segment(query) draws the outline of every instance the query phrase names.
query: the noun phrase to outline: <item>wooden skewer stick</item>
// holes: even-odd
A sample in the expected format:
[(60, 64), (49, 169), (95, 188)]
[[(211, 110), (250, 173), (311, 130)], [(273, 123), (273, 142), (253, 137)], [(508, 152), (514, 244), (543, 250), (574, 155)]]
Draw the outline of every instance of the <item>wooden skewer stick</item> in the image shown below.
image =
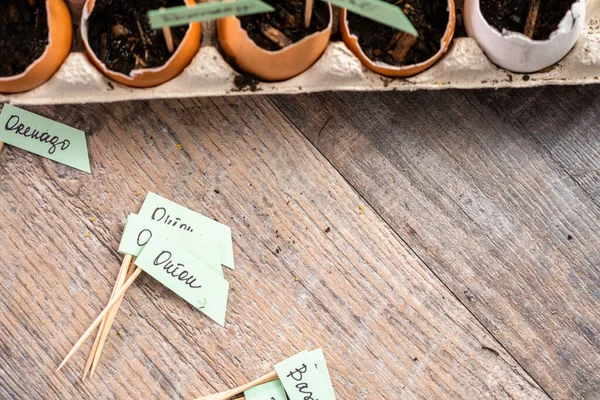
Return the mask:
[[(119, 306), (115, 306), (111, 312), (104, 317), (101, 324), (97, 335), (87, 360), (82, 379), (84, 381), (91, 367), (92, 369), (92, 375), (94, 370), (93, 363), (96, 359), (96, 355), (102, 351), (104, 342), (102, 339), (105, 330), (110, 331), (112, 320), (109, 318), (113, 312), (116, 314), (116, 310)], [(132, 257), (131, 255), (126, 255), (123, 260), (109, 301), (112, 300), (116, 292), (121, 288), (127, 277)]]
[[(83, 375), (81, 380), (85, 380), (88, 372), (92, 366), (92, 362), (93, 362), (101, 341), (102, 334), (106, 325), (110, 312), (102, 321), (97, 335), (87, 360)], [(125, 280), (132, 256), (126, 255), (122, 263), (114, 286), (111, 295), (109, 302), (113, 298), (117, 290), (121, 287)]]
[(539, 8), (542, 0), (530, 0), (530, 5), (524, 31), (524, 34), (530, 38), (533, 37), (538, 16)]
[[(93, 358), (93, 361), (90, 373), (90, 377), (92, 377), (98, 364), (103, 348), (121, 303), (124, 297), (122, 297), (105, 317), (105, 326), (103, 330), (101, 330), (100, 340), (97, 349)], [(118, 284), (118, 288), (117, 290), (121, 288), (127, 277), (128, 279), (136, 268), (131, 263), (132, 259), (132, 255), (126, 255), (124, 261), (123, 265), (126, 265), (122, 280)]]
[(162, 28), (167, 48), (170, 53), (174, 53), (174, 47), (172, 35), (171, 30), (169, 27), (166, 26)]
[(103, 318), (111, 309), (123, 296), (127, 290), (135, 280), (141, 273), (143, 271), (139, 268), (137, 268), (133, 273), (127, 280), (120, 290), (118, 290), (114, 297), (91, 325), (82, 336), (67, 355), (63, 361), (59, 366), (56, 371), (59, 371), (68, 361), (76, 352), (84, 342), (91, 334), (96, 327), (100, 324)]
[(195, 399), (198, 400), (226, 400), (233, 396), (237, 395), (255, 386), (276, 380), (279, 378), (275, 370), (271, 372), (244, 385), (219, 393)]
[[(167, 48), (170, 53), (174, 53), (174, 47), (171, 29), (167, 26), (163, 26), (162, 28), (163, 34)], [(161, 7), (160, 10), (164, 10), (164, 7)]]
[(1, 152), (4, 145), (4, 144), (5, 143), (0, 141), (0, 152)]
[(304, 21), (304, 25), (306, 29), (310, 26), (312, 15), (314, 0), (305, 0), (305, 6)]

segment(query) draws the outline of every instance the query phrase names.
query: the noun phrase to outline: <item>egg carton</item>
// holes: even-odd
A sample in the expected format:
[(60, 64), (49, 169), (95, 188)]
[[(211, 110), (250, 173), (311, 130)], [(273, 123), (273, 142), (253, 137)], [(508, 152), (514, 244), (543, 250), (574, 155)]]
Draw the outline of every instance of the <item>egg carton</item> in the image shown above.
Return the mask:
[[(580, 85), (600, 82), (600, 0), (589, 0), (586, 6), (586, 25), (574, 48), (558, 63), (539, 72), (527, 74), (518, 74), (501, 69), (491, 63), (473, 39), (466, 37), (456, 37), (445, 56), (431, 68), (413, 77), (407, 78), (388, 78), (367, 70), (340, 40), (331, 42), (322, 57), (309, 69), (300, 75), (282, 82), (257, 82), (249, 85), (239, 84), (239, 73), (228, 64), (219, 49), (215, 23), (203, 23), (203, 34), (202, 47), (189, 66), (174, 79), (157, 87), (141, 89), (127, 87), (112, 81), (98, 71), (90, 62), (82, 50), (80, 37), (75, 36), (74, 50), (54, 76), (42, 86), (25, 93), (5, 95), (0, 94), (0, 102), (31, 105), (106, 102), (147, 99), (264, 94), (293, 94), (326, 91), (388, 91), (393, 90), (507, 88), (514, 87), (533, 87), (547, 85)], [(75, 21), (81, 11), (72, 9)], [(460, 15), (462, 0), (455, 2)], [(460, 33), (462, 24), (460, 17), (457, 26)], [(335, 23), (334, 32), (338, 29)]]

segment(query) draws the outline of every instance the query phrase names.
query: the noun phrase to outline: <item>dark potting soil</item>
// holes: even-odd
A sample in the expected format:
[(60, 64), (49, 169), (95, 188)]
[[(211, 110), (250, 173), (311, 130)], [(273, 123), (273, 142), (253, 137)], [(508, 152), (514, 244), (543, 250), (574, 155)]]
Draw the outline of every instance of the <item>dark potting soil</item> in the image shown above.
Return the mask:
[(456, 18), (455, 31), (453, 37), (453, 38), (466, 37), (468, 36), (464, 25), (464, 19), (463, 4), (456, 4), (455, 2), (455, 12)]
[[(93, 11), (88, 20), (88, 39), (93, 52), (108, 69), (127, 75), (134, 69), (154, 68), (164, 65), (172, 55), (168, 50), (162, 29), (151, 29), (147, 15), (147, 11), (167, 7), (185, 5), (184, 0), (96, 0)], [(187, 31), (188, 25), (171, 28), (174, 50), (179, 46)]]
[[(526, 22), (529, 10), (530, 0), (481, 0), (480, 5), (482, 14), (489, 24), (501, 32), (504, 29), (511, 31), (523, 33), (525, 29)], [(574, 2), (573, 0), (544, 0), (541, 3), (538, 13), (533, 38), (535, 40), (546, 40), (556, 28)]]
[(240, 92), (247, 91), (254, 92), (258, 91), (260, 82), (256, 77), (250, 74), (246, 74), (242, 73), (237, 75), (234, 79), (234, 83), (235, 89), (231, 91)]
[(392, 55), (396, 41), (394, 37), (399, 31), (393, 28), (378, 23), (356, 14), (348, 12), (348, 22), (351, 33), (357, 36), (360, 46), (367, 57), (374, 61), (380, 61), (394, 66), (410, 65), (426, 61), (438, 52), (441, 47), (441, 40), (447, 27), (449, 19), (448, 0), (384, 0), (389, 3), (395, 4), (402, 9), (420, 35), (399, 63)]
[(305, 37), (323, 30), (328, 26), (330, 18), (328, 4), (322, 1), (315, 0), (310, 24), (308, 28), (304, 27), (305, 0), (262, 0), (275, 8), (275, 12), (244, 16), (240, 18), (242, 28), (247, 31), (250, 38), (260, 47), (266, 50), (273, 51), (277, 51), (288, 45), (299, 41)]
[(29, 65), (43, 54), (48, 44), (48, 26), (46, 4), (46, 0), (0, 0), (0, 76), (4, 77), (17, 75), (25, 71)]

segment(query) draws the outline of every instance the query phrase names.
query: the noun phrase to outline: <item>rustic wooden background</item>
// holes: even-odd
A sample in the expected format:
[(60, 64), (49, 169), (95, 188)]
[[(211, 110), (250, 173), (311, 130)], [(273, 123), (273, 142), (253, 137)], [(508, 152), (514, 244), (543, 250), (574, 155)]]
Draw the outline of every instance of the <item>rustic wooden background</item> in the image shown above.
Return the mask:
[[(328, 93), (290, 97), (244, 97), (26, 108), (87, 132), (93, 175), (86, 174), (6, 145), (0, 156), (0, 329), (0, 398), (174, 398), (189, 399), (242, 384), (271, 370), (273, 364), (303, 349), (324, 348), (338, 399), (547, 398), (600, 398), (600, 99), (598, 86), (489, 91), (449, 91), (406, 93)], [(232, 226), (237, 270), (224, 272), (231, 285), (226, 328), (219, 327), (145, 274), (127, 293), (95, 377), (82, 383), (80, 377), (91, 340), (64, 370), (55, 373), (57, 365), (107, 301), (121, 261), (117, 249), (126, 215), (138, 211), (146, 193), (151, 190)]]

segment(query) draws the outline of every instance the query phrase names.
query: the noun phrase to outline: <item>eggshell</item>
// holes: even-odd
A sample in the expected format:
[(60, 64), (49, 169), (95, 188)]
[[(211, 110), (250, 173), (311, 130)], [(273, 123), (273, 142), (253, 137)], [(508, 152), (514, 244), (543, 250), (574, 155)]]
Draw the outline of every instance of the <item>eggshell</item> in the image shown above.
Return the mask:
[(9, 93), (15, 93), (27, 91), (39, 86), (51, 78), (54, 73), (58, 70), (68, 55), (70, 51), (72, 40), (72, 23), (68, 8), (63, 0), (46, 0), (48, 23), (48, 34), (49, 32), (48, 44), (43, 54), (28, 67), (25, 71), (20, 74), (8, 77), (0, 77), (0, 92)]
[(465, 26), (469, 36), (475, 39), (491, 61), (497, 65), (508, 70), (521, 73), (534, 72), (552, 65), (559, 61), (571, 50), (581, 33), (584, 26), (585, 12), (585, 0), (579, 0), (575, 2), (559, 24), (557, 30), (553, 32), (548, 40), (533, 40), (521, 33), (504, 30), (500, 32), (489, 24), (481, 13), (479, 0), (465, 0), (464, 11), (464, 18)]
[[(83, 10), (81, 24), (81, 30), (83, 42), (88, 56), (97, 69), (113, 80), (117, 82), (128, 86), (141, 88), (157, 86), (170, 80), (179, 74), (187, 67), (198, 51), (201, 40), (201, 25), (199, 22), (191, 23), (183, 39), (178, 47), (173, 54), (165, 64), (159, 67), (154, 68), (134, 69), (127, 75), (108, 69), (98, 58), (89, 45), (87, 27), (87, 21), (94, 8), (95, 0), (88, 0), (85, 5)], [(195, 6), (195, 0), (185, 0), (185, 4), (189, 6)]]
[(274, 51), (265, 50), (256, 44), (242, 27), (239, 19), (234, 16), (222, 18), (217, 23), (219, 41), (224, 52), (235, 60), (236, 65), (242, 70), (266, 81), (280, 81), (289, 79), (304, 72), (319, 59), (327, 47), (332, 29), (333, 15), (331, 6), (328, 2), (330, 19), (327, 27), (323, 30), (312, 34), (280, 50)]
[(427, 60), (417, 64), (401, 66), (396, 66), (381, 62), (372, 60), (363, 52), (358, 40), (358, 37), (350, 32), (347, 16), (347, 9), (342, 9), (340, 13), (340, 30), (343, 40), (348, 48), (356, 55), (367, 68), (382, 75), (390, 77), (407, 77), (415, 75), (425, 70), (433, 65), (447, 51), (452, 40), (455, 29), (456, 20), (455, 15), (455, 5), (453, 0), (448, 0), (449, 21), (444, 34), (441, 40), (441, 45), (439, 51)]

